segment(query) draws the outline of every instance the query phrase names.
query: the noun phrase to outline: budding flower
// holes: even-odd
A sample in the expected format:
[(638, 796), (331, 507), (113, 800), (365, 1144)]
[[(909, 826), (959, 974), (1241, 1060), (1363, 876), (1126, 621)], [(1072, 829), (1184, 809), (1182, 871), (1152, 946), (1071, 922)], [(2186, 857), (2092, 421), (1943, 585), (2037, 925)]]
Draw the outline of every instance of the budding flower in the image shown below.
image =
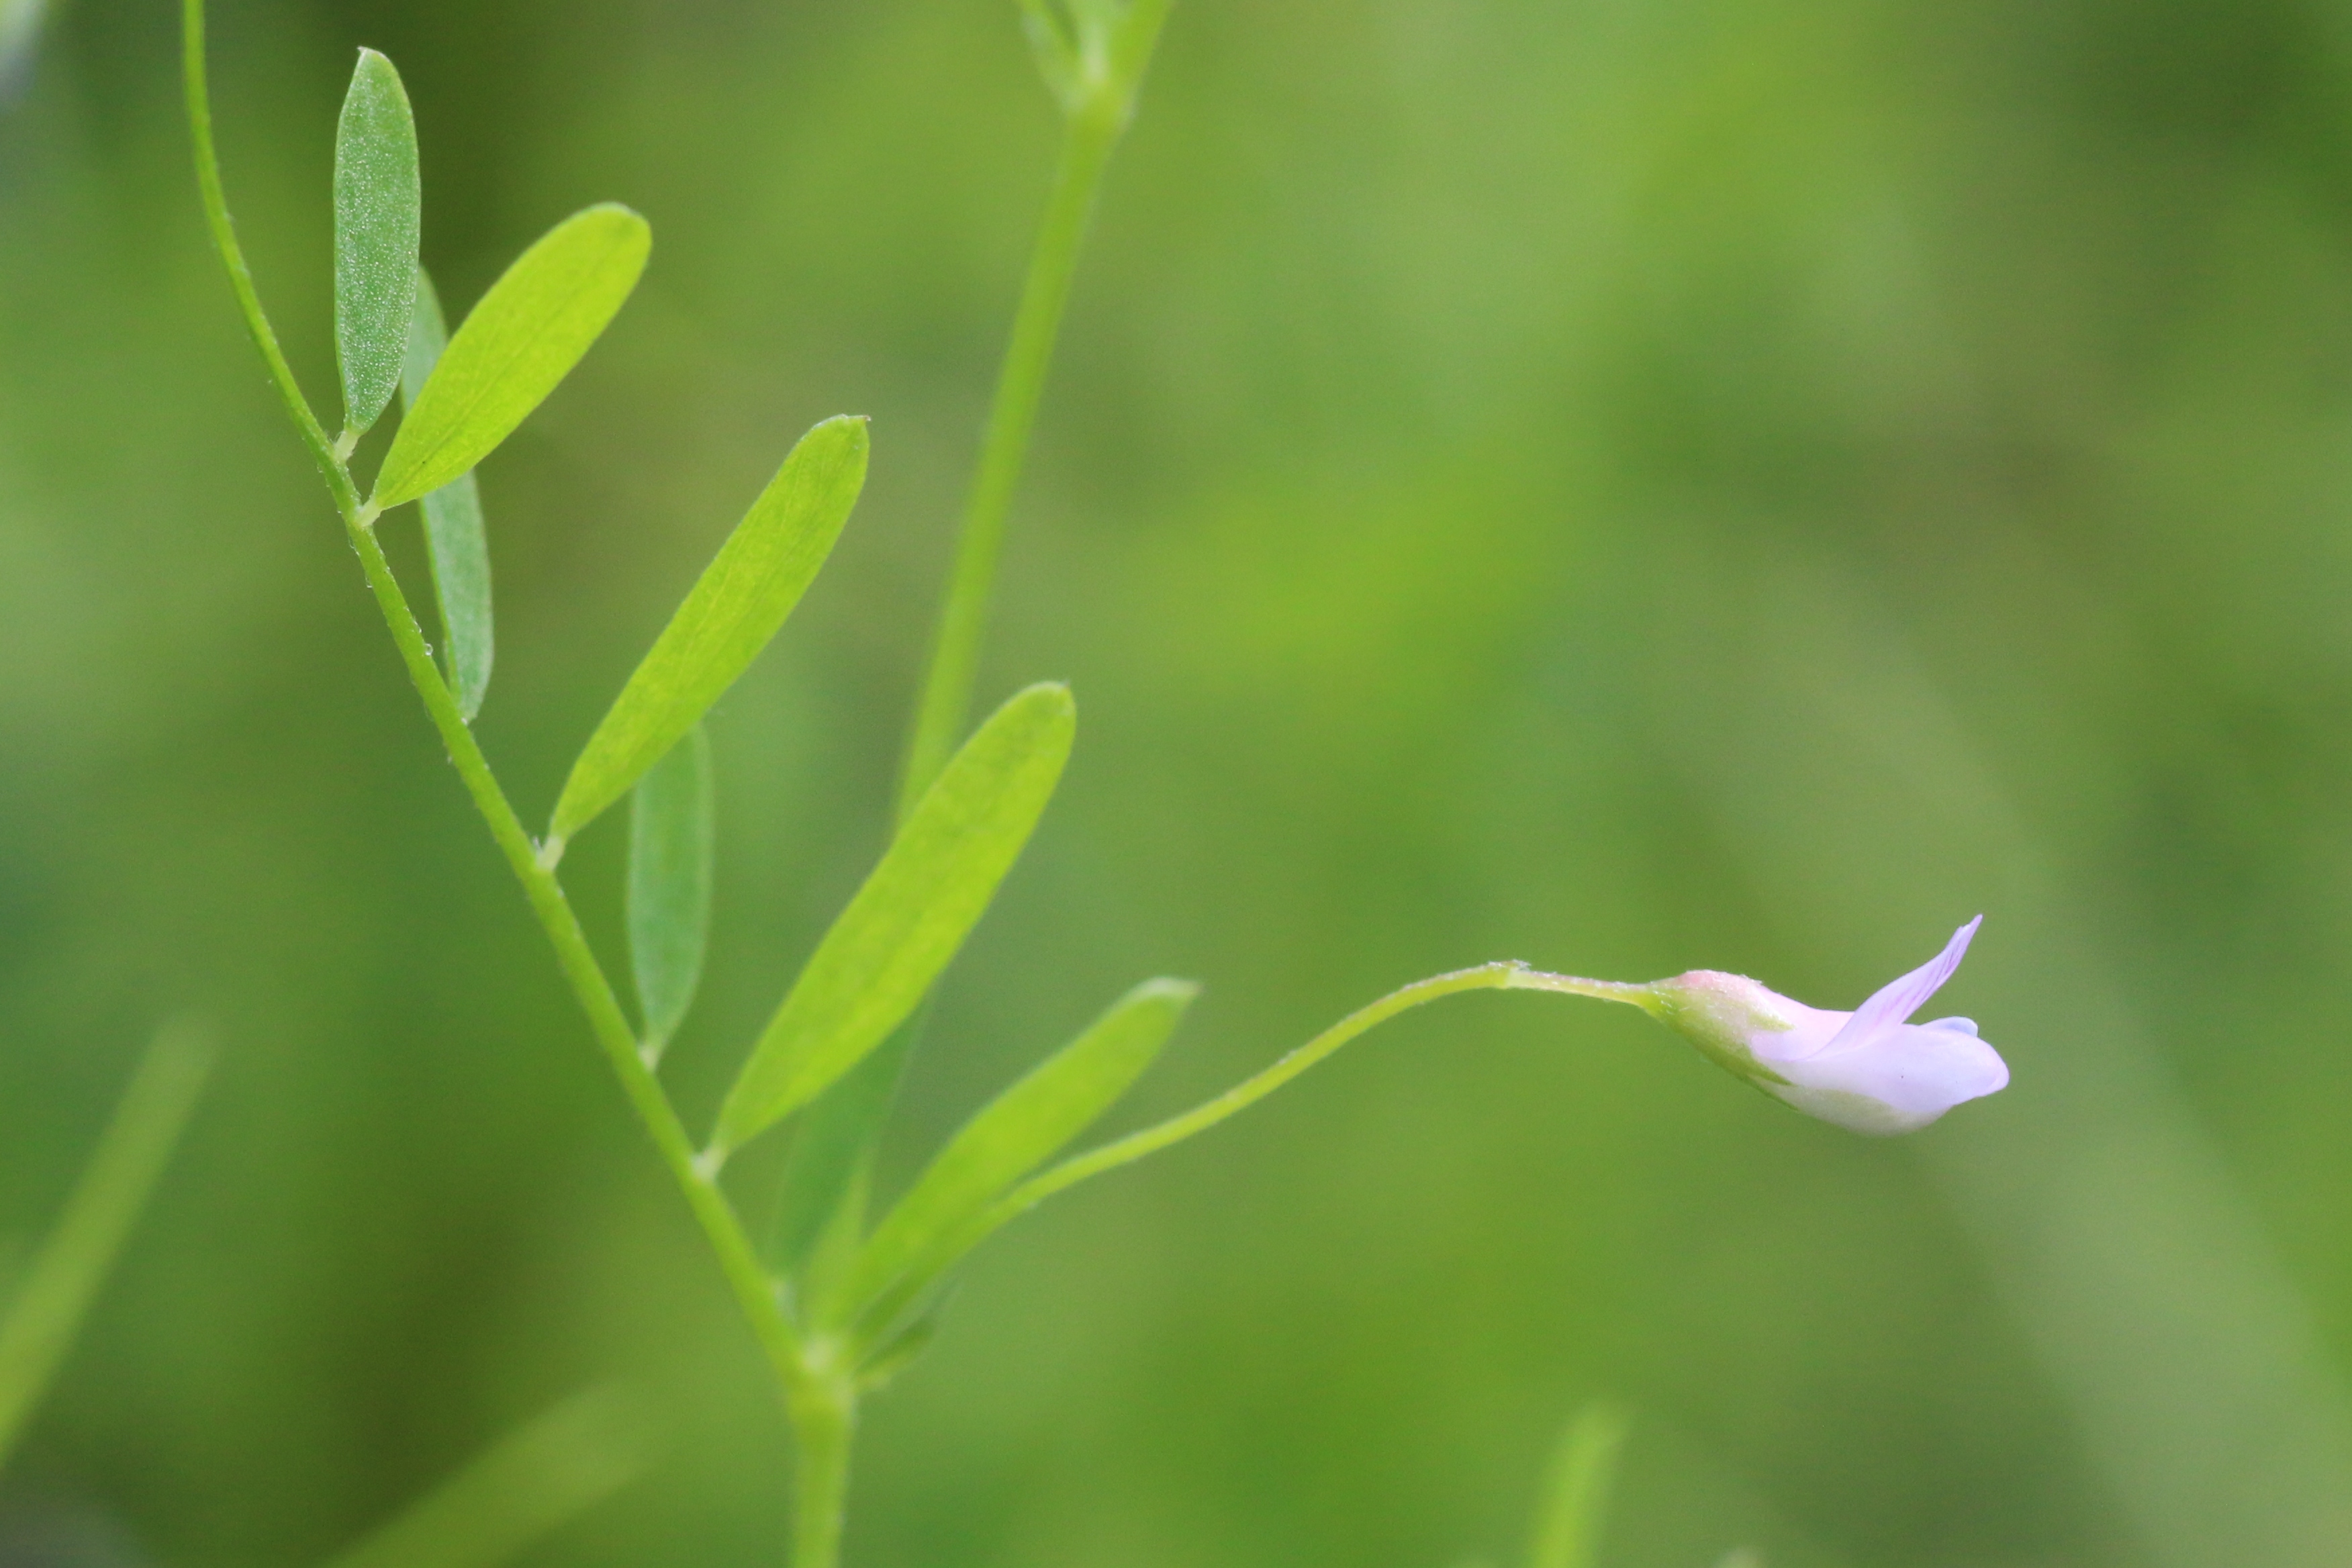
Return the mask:
[(1642, 986), (1579, 981), (1529, 972), (1515, 984), (1630, 1001), (1675, 1028), (1717, 1064), (1799, 1109), (1862, 1134), (1885, 1135), (1914, 1131), (1935, 1121), (1955, 1104), (1998, 1092), (2010, 1081), (2007, 1066), (1968, 1019), (1949, 1018), (1917, 1026), (1907, 1021), (1955, 972), (1981, 921), (1980, 915), (1959, 929), (1935, 960), (1884, 987), (1853, 1013), (1821, 1010), (1798, 1003), (1746, 977), (1702, 970)]

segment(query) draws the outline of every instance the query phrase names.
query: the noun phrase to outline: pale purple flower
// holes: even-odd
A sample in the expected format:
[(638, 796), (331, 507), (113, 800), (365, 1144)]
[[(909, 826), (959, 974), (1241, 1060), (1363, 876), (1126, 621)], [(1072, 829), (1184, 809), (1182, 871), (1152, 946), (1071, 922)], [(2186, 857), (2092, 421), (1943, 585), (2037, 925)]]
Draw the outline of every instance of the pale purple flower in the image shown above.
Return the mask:
[(1919, 1025), (1907, 1021), (1955, 973), (1982, 919), (1980, 915), (1958, 930), (1935, 960), (1881, 988), (1853, 1013), (1826, 1011), (1794, 1001), (1746, 977), (1702, 969), (1640, 987), (1531, 975), (1516, 983), (1631, 1002), (1674, 1026), (1721, 1066), (1801, 1111), (1864, 1134), (1885, 1135), (1917, 1130), (1958, 1103), (1996, 1092), (2010, 1081), (2006, 1064), (1967, 1018), (1947, 1018)]

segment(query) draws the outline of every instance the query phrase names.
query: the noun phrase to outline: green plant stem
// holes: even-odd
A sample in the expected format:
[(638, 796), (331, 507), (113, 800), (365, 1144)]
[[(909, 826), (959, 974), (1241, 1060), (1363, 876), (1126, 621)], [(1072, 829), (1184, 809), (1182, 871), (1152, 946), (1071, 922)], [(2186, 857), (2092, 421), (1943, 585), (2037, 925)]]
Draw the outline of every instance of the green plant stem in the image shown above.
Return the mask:
[(1516, 961), (1500, 961), (1433, 977), (1400, 988), (1352, 1013), (1250, 1079), (1193, 1110), (1057, 1165), (1011, 1191), (991, 1209), (992, 1228), (1051, 1196), (1088, 1178), (1144, 1157), (1208, 1129), (1279, 1089), (1372, 1028), (1405, 1011), (1451, 995), (1480, 988), (1538, 988), (1642, 1005), (1647, 988), (1545, 973)]
[(54, 1228), (37, 1255), (0, 1330), (0, 1465), (5, 1464), (34, 1407), (46, 1390), (168, 1159), (210, 1070), (211, 1053), (202, 1040), (184, 1029), (167, 1029), (149, 1048)]
[(897, 813), (902, 821), (951, 755), (966, 728), (1011, 503), (1022, 473), (1086, 230), (1108, 161), (1125, 126), (1124, 111), (1101, 92), (1068, 118), (1053, 188), (1040, 228), (985, 429), (982, 453), (964, 511), (955, 560), (904, 761)]
[(839, 1561), (856, 1418), (856, 1396), (845, 1382), (832, 1381), (794, 1402), (793, 1409), (796, 1455), (796, 1499), (793, 1568), (835, 1568)]
[(1400, 988), (1350, 1014), (1251, 1078), (1192, 1110), (1056, 1165), (1016, 1186), (938, 1244), (935, 1249), (866, 1306), (861, 1319), (858, 1350), (868, 1354), (905, 1324), (946, 1269), (996, 1230), (1053, 1195), (1202, 1133), (1283, 1087), (1357, 1038), (1399, 1014), (1449, 996), (1479, 989), (1540, 989), (1652, 1008), (1654, 998), (1649, 986), (1601, 981), (1537, 970), (1519, 961), (1499, 961), (1425, 978)]
[(214, 138), (206, 70), (204, 0), (183, 0), (184, 80), (197, 178), (212, 241), (227, 271), (247, 329), (289, 414), (312, 455), (339, 507), (348, 514), (359, 502), (342, 457), (309, 405), (268, 323), (236, 234), (226, 201)]
[(736, 1295), (790, 1396), (806, 1378), (798, 1337), (785, 1319), (743, 1225), (714, 1178), (697, 1163), (692, 1140), (639, 1050), (639, 1041), (554, 873), (546, 868), (464, 719), (363, 513), (346, 516), (347, 532), (413, 682), (473, 800), (520, 883), (589, 1023), (636, 1113), (691, 1207)]

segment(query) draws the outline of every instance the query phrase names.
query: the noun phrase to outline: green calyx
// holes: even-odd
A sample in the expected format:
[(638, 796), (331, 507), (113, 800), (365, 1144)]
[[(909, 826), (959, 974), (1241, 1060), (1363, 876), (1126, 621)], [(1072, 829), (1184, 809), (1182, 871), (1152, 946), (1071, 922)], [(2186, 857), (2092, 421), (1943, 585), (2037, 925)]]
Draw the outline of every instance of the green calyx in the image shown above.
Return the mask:
[(1638, 1004), (1689, 1040), (1705, 1056), (1727, 1071), (1763, 1089), (1790, 1082), (1757, 1059), (1748, 1044), (1758, 1030), (1781, 1032), (1795, 1028), (1795, 1021), (1780, 1008), (1781, 998), (1759, 983), (1745, 977), (1715, 971), (1698, 970), (1647, 985)]

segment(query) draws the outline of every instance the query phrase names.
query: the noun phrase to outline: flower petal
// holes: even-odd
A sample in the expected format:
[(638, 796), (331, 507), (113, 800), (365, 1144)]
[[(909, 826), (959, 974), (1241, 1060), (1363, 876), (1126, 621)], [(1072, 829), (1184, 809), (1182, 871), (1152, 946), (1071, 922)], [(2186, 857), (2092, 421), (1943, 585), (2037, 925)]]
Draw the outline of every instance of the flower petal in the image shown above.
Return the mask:
[(1969, 1032), (1942, 1027), (1896, 1025), (1875, 1037), (1868, 1048), (1782, 1066), (1785, 1083), (1768, 1086), (1769, 1092), (1802, 1111), (1861, 1134), (1885, 1135), (1914, 1131), (1936, 1120), (1956, 1104), (1998, 1092), (2009, 1082), (2008, 1067), (1993, 1048)]
[(1947, 982), (1958, 967), (1983, 918), (1981, 914), (1958, 930), (1937, 958), (1882, 988), (1858, 1009), (1837, 1036), (1822, 1048), (1822, 1055), (1856, 1049), (1887, 1029), (1903, 1024)]

